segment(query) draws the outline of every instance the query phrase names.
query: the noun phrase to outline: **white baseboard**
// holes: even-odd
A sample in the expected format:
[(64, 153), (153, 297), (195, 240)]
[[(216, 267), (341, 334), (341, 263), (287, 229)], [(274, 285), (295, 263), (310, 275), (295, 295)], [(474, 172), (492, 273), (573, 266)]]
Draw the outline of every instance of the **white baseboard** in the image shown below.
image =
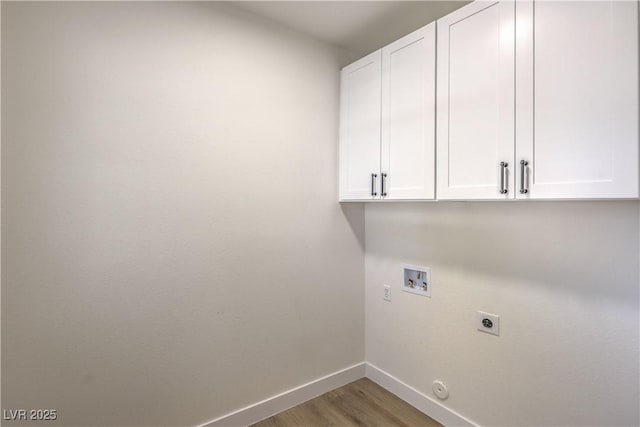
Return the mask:
[(249, 406), (245, 407), (202, 424), (197, 427), (217, 427), (246, 426), (257, 422), (328, 392), (364, 377), (366, 364), (362, 362), (297, 387)]
[(452, 410), (445, 407), (441, 403), (410, 386), (370, 363), (362, 362), (279, 394), (204, 423), (196, 427), (224, 427), (247, 426), (255, 423), (359, 379), (366, 377), (397, 396), (425, 414), (446, 426), (466, 426), (477, 427), (477, 424)]
[(379, 368), (367, 362), (366, 367), (366, 377), (413, 406), (420, 411), (437, 421), (446, 426), (472, 426), (477, 427), (478, 425), (470, 420), (446, 407), (434, 399), (424, 394)]

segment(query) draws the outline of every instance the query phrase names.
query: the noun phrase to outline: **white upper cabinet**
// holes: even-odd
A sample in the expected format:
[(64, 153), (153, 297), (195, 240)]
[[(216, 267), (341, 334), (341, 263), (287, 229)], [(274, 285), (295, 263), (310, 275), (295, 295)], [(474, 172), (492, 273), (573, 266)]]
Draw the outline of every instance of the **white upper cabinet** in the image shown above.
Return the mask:
[(523, 1), (517, 3), (517, 116), (516, 156), (517, 166), (517, 197), (537, 199), (572, 198), (638, 198), (638, 116), (638, 1)]
[(414, 32), (370, 55), (344, 68), (341, 75), (340, 191), (340, 200), (417, 200), (434, 199), (435, 190), (435, 25), (433, 23)]
[(506, 199), (514, 195), (514, 85), (515, 72), (514, 45), (515, 41), (514, 28), (515, 6), (513, 1), (476, 1), (438, 20), (437, 103), (438, 112), (437, 125), (437, 195), (439, 199)]
[(385, 199), (401, 200), (433, 199), (435, 195), (435, 32), (435, 24), (430, 24), (398, 40), (382, 49), (382, 104), (381, 175), (384, 179), (385, 188), (382, 194)]
[(381, 102), (381, 51), (379, 50), (342, 69), (341, 77), (340, 167), (340, 200), (363, 200), (372, 199), (380, 195), (376, 185), (380, 180), (380, 162)]
[(446, 200), (581, 199), (619, 199), (640, 197), (639, 0), (517, 0), (476, 0), (437, 21), (437, 47), (435, 22), (346, 67), (342, 72), (340, 159), (340, 200), (427, 200), (435, 198)]

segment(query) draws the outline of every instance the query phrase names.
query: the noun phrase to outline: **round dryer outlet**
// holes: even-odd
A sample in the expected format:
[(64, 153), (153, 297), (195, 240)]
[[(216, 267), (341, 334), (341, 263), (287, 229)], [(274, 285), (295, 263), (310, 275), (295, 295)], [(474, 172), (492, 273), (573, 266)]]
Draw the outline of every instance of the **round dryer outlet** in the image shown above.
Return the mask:
[(432, 388), (434, 393), (439, 399), (444, 400), (448, 398), (449, 397), (449, 393), (447, 388), (445, 384), (441, 381), (437, 380), (432, 383)]

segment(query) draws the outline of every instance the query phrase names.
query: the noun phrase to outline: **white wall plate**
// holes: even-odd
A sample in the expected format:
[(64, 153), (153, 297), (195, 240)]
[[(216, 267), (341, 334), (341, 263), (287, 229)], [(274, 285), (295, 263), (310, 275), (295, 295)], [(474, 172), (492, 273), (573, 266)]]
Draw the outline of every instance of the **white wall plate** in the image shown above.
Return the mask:
[(476, 322), (477, 330), (498, 336), (500, 335), (500, 316), (480, 311), (477, 311), (476, 316)]
[(401, 289), (406, 292), (424, 296), (431, 297), (431, 289), (432, 285), (431, 281), (430, 268), (426, 267), (411, 265), (407, 264), (403, 264), (403, 272)]

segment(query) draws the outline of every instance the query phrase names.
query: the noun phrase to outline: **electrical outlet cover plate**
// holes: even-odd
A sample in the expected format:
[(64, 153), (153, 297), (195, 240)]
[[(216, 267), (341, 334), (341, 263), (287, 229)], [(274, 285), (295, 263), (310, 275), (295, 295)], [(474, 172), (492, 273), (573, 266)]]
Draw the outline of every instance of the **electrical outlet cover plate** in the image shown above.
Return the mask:
[(432, 285), (431, 281), (430, 268), (412, 265), (403, 264), (403, 280), (401, 289), (406, 292), (424, 296), (431, 297), (431, 289)]
[(500, 316), (480, 311), (476, 311), (476, 322), (477, 330), (479, 331), (498, 336), (500, 335)]

